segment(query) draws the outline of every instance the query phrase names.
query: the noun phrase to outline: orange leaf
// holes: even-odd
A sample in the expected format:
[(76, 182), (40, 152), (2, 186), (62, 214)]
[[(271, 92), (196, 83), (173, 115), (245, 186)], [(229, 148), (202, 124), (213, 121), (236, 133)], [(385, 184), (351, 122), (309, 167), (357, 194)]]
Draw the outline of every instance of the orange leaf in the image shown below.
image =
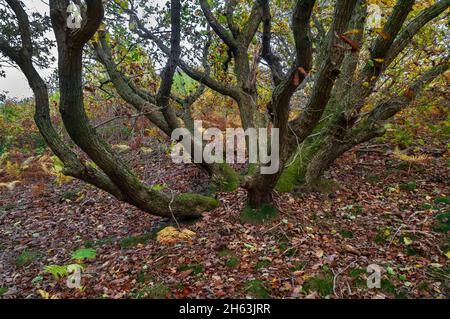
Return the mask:
[(412, 99), (414, 97), (414, 93), (415, 93), (413, 89), (411, 88), (409, 88), (405, 91), (404, 96), (410, 99)]
[(304, 76), (305, 77), (307, 77), (308, 74), (307, 73), (304, 69), (303, 67), (299, 67), (298, 70), (298, 72)]
[(334, 44), (333, 47), (336, 48), (340, 49), (344, 49), (346, 48), (342, 45), (338, 44)]
[(300, 85), (300, 81), (299, 72), (296, 71), (294, 74), (292, 81), (292, 83), (294, 87), (298, 87)]
[(390, 37), (389, 35), (382, 31), (383, 30), (378, 29), (377, 31), (376, 29), (376, 33), (380, 35), (384, 40), (388, 40)]
[(346, 36), (344, 35), (339, 35), (340, 39), (352, 47), (352, 52), (358, 52), (360, 50), (359, 43), (356, 43), (358, 42), (352, 40)]

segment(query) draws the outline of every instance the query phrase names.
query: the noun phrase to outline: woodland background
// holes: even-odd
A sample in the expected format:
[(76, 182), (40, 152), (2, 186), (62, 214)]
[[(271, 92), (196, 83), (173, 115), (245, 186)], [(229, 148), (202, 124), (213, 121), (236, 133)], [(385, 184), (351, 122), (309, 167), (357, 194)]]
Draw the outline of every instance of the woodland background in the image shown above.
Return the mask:
[[(399, 4), (410, 2), (411, 8), (399, 33), (424, 10), (440, 3), (443, 10), (411, 38), (403, 52), (384, 70), (378, 65), (386, 62), (371, 57), (371, 43), (390, 41), (385, 29), (364, 29), (364, 39), (360, 29), (348, 26), (333, 40), (328, 40), (333, 55), (345, 51), (344, 61), (358, 52), (358, 71), (380, 67), (380, 74), (359, 83), (362, 88), (371, 90), (358, 111), (355, 127), (374, 109), (393, 99), (408, 99), (407, 103), (379, 125), (384, 133), (354, 145), (336, 156), (312, 181), (300, 173), (292, 175), (288, 165), (282, 177), (277, 176), (262, 205), (252, 205), (249, 195), (261, 181), (256, 170), (246, 165), (233, 165), (233, 172), (171, 162), (170, 153), (173, 142), (133, 97), (127, 100), (114, 76), (125, 77), (134, 94), (156, 105), (169, 106), (186, 128), (193, 119), (200, 119), (210, 127), (240, 127), (260, 121), (243, 115), (241, 100), (232, 98), (209, 82), (203, 83), (185, 68), (175, 66), (156, 40), (145, 38), (145, 32), (159, 35), (174, 48), (174, 13), (169, 4), (156, 8), (149, 5), (144, 15), (159, 17), (149, 30), (130, 18), (133, 5), (144, 5), (138, 1), (108, 1), (103, 23), (99, 24), (83, 51), (81, 102), (91, 127), (138, 176), (155, 200), (153, 206), (139, 206), (136, 200), (85, 183), (86, 177), (67, 173), (67, 162), (48, 147), (48, 141), (35, 123), (36, 98), (16, 100), (2, 93), (0, 107), (0, 297), (5, 298), (431, 298), (449, 298), (450, 223), (449, 162), (450, 148), (448, 45), (448, 1), (354, 1), (380, 5), (384, 13), (381, 21), (384, 26)], [(287, 123), (306, 114), (319, 77), (307, 77), (321, 72), (320, 64), (314, 65), (321, 53), (317, 39), (328, 42), (324, 29), (333, 29), (336, 2), (312, 3), (307, 25), (315, 58), (301, 67), (303, 53), (288, 51), (297, 44), (290, 27), (293, 8), (309, 1), (272, 1), (272, 48), (281, 58), (288, 85), (294, 83), (296, 89), (287, 105)], [(205, 9), (192, 2), (181, 2), (181, 42), (198, 39), (183, 47), (182, 56), (186, 60), (194, 54), (197, 68), (226, 87), (241, 85), (237, 54), (204, 20)], [(231, 1), (235, 5), (234, 17), (235, 28), (244, 30), (250, 14), (261, 11), (260, 22), (245, 51), (250, 67), (256, 58), (255, 83), (256, 109), (264, 113), (267, 105), (275, 105), (278, 84), (269, 52), (264, 50), (264, 10), (253, 12), (252, 1)], [(65, 102), (59, 73), (47, 78), (49, 119), (61, 141), (76, 153), (83, 165), (97, 171), (106, 171), (75, 139), (61, 115), (61, 104)], [(30, 17), (39, 53), (32, 61), (43, 68), (56, 63), (46, 51), (50, 17)], [(383, 268), (381, 289), (368, 289), (366, 266), (376, 264)], [(230, 26), (224, 1), (199, 1), (207, 4), (223, 26)], [(177, 218), (165, 207), (182, 193), (195, 193), (202, 197), (174, 208)], [(300, 145), (298, 155), (284, 159), (303, 172), (298, 159), (315, 164), (315, 153), (308, 155)], [(65, 281), (74, 267), (82, 269), (82, 289), (68, 288)], [(411, 84), (428, 71), (447, 65), (416, 93)], [(26, 44), (9, 24), (0, 24), (14, 49)], [(4, 7), (16, 1), (0, 1), (0, 15), (13, 14)], [(275, 127), (284, 123), (276, 118), (258, 125)], [(203, 218), (186, 221), (181, 217), (199, 212)], [(14, 65), (3, 51), (1, 67)], [(327, 100), (322, 120), (334, 109)], [(163, 83), (169, 84), (170, 99), (161, 92)], [(166, 83), (163, 73), (172, 70), (170, 81)], [(212, 198), (217, 204), (203, 203), (204, 198)], [(170, 127), (170, 118), (161, 107), (165, 119)], [(356, 80), (342, 92), (358, 86)], [(283, 107), (273, 109), (282, 118)], [(329, 144), (338, 149), (339, 143), (332, 140)], [(214, 178), (218, 171), (225, 181)], [(197, 32), (196, 22), (205, 28)], [(318, 132), (319, 123), (309, 136)], [(351, 1), (336, 1), (344, 5)]]

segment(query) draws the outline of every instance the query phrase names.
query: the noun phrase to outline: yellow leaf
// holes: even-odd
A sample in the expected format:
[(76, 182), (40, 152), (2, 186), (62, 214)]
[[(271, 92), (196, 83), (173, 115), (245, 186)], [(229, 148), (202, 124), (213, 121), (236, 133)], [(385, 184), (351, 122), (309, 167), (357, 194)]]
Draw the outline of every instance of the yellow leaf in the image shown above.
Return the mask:
[(409, 238), (408, 237), (404, 237), (403, 240), (404, 244), (408, 246), (409, 245), (411, 245), (413, 241)]
[(73, 178), (71, 176), (67, 176), (61, 173), (58, 173), (56, 177), (56, 181), (59, 186), (60, 186), (71, 181)]
[(360, 34), (364, 31), (361, 29), (354, 29), (350, 30), (344, 33), (344, 35), (349, 35)]
[(170, 226), (165, 228), (158, 232), (157, 236), (157, 240), (159, 243), (166, 244), (174, 244), (180, 242), (186, 241), (190, 241), (196, 234), (196, 233), (190, 230), (186, 229), (184, 229), (180, 231), (174, 227)]
[(113, 144), (112, 149), (119, 152), (120, 153), (126, 153), (131, 149), (130, 146), (122, 144), (118, 144), (120, 145), (114, 145)]
[(390, 37), (389, 35), (382, 31), (382, 29), (375, 29), (375, 32), (381, 36), (384, 40), (388, 40)]
[(145, 155), (148, 155), (152, 153), (154, 151), (150, 148), (146, 147), (142, 147), (140, 148), (141, 152)]
[(47, 292), (41, 289), (39, 289), (38, 292), (43, 299), (50, 299), (50, 294)]
[[(448, 70), (442, 74), (444, 75), (444, 76), (447, 82), (450, 82), (450, 70)], [(1, 160), (0, 163), (1, 165)]]
[(9, 152), (6, 152), (1, 155), (0, 156), (0, 164), (1, 166), (6, 159), (7, 161), (8, 155), (9, 157)]
[(426, 154), (412, 155), (408, 155), (401, 152), (398, 147), (394, 150), (394, 152), (393, 154), (395, 158), (403, 161), (417, 163), (424, 162), (432, 159), (431, 158), (430, 156)]
[(196, 233), (192, 231), (187, 229), (183, 229), (181, 232), (181, 234), (185, 237), (190, 239), (191, 238), (195, 236), (196, 234)]
[(6, 166), (6, 171), (7, 175), (11, 176), (12, 177), (19, 177), (21, 173), (20, 164), (18, 163), (13, 163), (9, 161), (7, 161)]
[(447, 251), (446, 254), (445, 254), (447, 258), (450, 258), (450, 251)]

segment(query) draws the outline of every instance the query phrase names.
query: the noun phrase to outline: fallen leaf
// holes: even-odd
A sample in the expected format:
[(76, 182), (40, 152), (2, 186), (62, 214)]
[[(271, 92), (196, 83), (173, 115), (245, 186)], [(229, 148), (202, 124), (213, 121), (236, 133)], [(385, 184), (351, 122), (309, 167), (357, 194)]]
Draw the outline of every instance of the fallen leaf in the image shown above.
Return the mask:
[(403, 237), (403, 241), (406, 246), (407, 244), (407, 246), (412, 244), (413, 242), (410, 238), (406, 237)]
[(315, 253), (316, 257), (320, 258), (324, 255), (324, 251), (321, 249), (319, 249), (315, 251)]
[(4, 187), (5, 188), (6, 188), (11, 191), (15, 189), (17, 185), (21, 183), (21, 181), (12, 181), (14, 182), (4, 183), (0, 183), (0, 188)]
[(354, 247), (350, 245), (346, 245), (345, 248), (346, 251), (353, 254), (357, 255), (361, 255), (360, 251)]

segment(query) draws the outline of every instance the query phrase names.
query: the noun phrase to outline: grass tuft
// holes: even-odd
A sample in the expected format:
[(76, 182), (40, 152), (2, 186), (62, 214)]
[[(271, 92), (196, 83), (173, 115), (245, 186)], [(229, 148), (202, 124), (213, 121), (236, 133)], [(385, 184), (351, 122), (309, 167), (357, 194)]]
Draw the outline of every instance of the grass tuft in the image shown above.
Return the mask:
[(15, 265), (20, 268), (23, 267), (25, 267), (32, 263), (33, 261), (37, 259), (38, 255), (36, 252), (26, 249), (21, 252), (21, 253), (15, 260)]
[(255, 280), (257, 279), (253, 280), (250, 280), (246, 282), (245, 282), (243, 290), (247, 293), (256, 298), (261, 299), (269, 299), (270, 297), (270, 291), (266, 288), (264, 284), (261, 280)]
[(273, 206), (268, 204), (264, 204), (261, 208), (257, 209), (252, 209), (248, 204), (241, 213), (240, 218), (241, 222), (245, 223), (254, 224), (260, 224), (273, 219), (277, 218), (278, 214), (277, 209)]

